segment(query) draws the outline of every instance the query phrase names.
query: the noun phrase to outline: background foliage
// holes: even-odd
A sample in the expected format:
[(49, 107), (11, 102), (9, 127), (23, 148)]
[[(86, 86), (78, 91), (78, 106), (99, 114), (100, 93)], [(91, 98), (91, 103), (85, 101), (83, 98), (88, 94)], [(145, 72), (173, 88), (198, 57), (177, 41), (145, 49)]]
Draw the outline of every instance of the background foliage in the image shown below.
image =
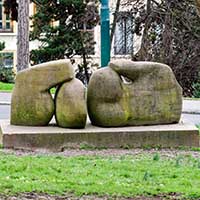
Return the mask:
[(137, 35), (142, 34), (142, 30), (144, 30), (141, 48), (137, 54), (133, 56), (133, 59), (138, 60), (147, 60), (165, 63), (171, 66), (179, 82), (183, 88), (185, 96), (191, 96), (193, 92), (194, 88), (191, 86), (199, 81), (198, 73), (200, 70), (200, 18), (198, 14), (196, 5), (195, 1), (191, 0), (161, 0), (161, 3), (158, 3), (154, 0), (148, 0), (147, 9), (144, 8), (143, 4), (137, 1), (132, 8), (133, 15), (135, 15), (135, 24), (134, 31)]
[[(198, 74), (200, 70), (200, 17), (197, 10), (200, 9), (200, 0), (160, 0), (159, 4), (157, 0), (147, 0), (147, 5), (144, 5), (143, 1), (139, 0), (117, 0), (116, 5), (116, 10), (114, 14), (114, 21), (111, 28), (111, 38), (113, 38), (118, 12), (122, 6), (129, 7), (134, 19), (134, 23), (130, 30), (137, 35), (142, 36), (142, 43), (139, 52), (133, 52), (132, 60), (145, 60), (165, 63), (171, 66), (179, 82), (183, 88), (185, 96), (192, 96), (196, 89), (195, 84), (199, 84), (199, 79)], [(85, 23), (89, 23), (94, 26), (98, 23), (98, 14), (96, 7), (90, 5), (88, 10), (87, 3), (81, 0), (48, 0), (32, 0), (36, 3), (38, 12), (33, 18), (34, 22), (33, 26), (34, 30), (31, 34), (31, 40), (38, 39), (42, 44), (40, 49), (31, 52), (31, 58), (34, 63), (41, 62), (53, 59), (57, 59), (66, 57), (70, 58), (79, 53), (83, 59), (81, 67), (84, 71), (88, 81), (89, 76), (87, 72), (88, 49), (86, 45), (91, 38), (79, 30), (79, 25)], [(6, 0), (5, 6), (7, 11), (12, 11), (12, 18), (17, 19), (16, 7), (17, 8), (16, 0)], [(59, 26), (55, 27), (50, 26), (52, 21), (59, 21)]]
[(33, 30), (30, 35), (30, 40), (38, 40), (41, 44), (39, 49), (32, 50), (30, 54), (30, 58), (33, 64), (36, 64), (48, 61), (66, 58), (72, 59), (74, 55), (78, 55), (82, 58), (82, 62), (79, 67), (82, 68), (85, 74), (85, 78), (87, 83), (89, 81), (88, 62), (89, 54), (91, 54), (91, 38), (91, 34), (83, 29), (84, 25), (86, 28), (87, 26), (94, 27), (97, 23), (99, 19), (98, 15), (98, 11), (95, 3), (91, 3), (83, 0), (62, 0), (58, 1), (52, 0), (37, 0), (37, 13), (32, 17), (33, 23)]

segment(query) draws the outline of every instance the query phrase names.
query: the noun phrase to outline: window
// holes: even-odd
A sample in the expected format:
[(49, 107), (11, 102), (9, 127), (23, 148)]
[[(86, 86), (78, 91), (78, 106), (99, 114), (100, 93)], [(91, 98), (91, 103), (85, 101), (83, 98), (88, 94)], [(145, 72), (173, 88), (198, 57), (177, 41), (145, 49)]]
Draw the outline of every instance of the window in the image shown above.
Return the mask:
[(118, 14), (118, 18), (117, 20), (115, 33), (114, 38), (114, 54), (117, 55), (123, 55), (132, 54), (133, 48), (133, 16), (128, 12), (121, 12)]
[(11, 21), (10, 16), (11, 15), (7, 14), (4, 13), (3, 0), (0, 0), (0, 31), (10, 31), (8, 32), (12, 31)]
[(85, 44), (87, 54), (92, 55), (96, 54), (95, 53), (95, 49), (94, 34), (94, 26), (89, 24), (90, 23), (80, 23), (82, 24), (78, 24), (78, 28), (84, 35), (85, 41), (86, 39)]
[(14, 56), (12, 52), (0, 52), (0, 68), (13, 68), (14, 62), (13, 64), (14, 58)]

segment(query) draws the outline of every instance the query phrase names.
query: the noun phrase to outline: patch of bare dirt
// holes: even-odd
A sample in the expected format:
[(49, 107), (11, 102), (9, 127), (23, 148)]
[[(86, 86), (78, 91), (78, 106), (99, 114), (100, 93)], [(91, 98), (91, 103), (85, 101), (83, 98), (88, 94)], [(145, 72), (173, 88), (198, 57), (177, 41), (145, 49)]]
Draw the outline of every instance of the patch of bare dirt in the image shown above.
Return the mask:
[(19, 194), (15, 196), (8, 196), (0, 195), (0, 200), (161, 200), (166, 199), (175, 200), (179, 199), (180, 196), (176, 194), (162, 195), (151, 197), (136, 197), (132, 198), (114, 197), (110, 197), (106, 196), (100, 197), (92, 195), (91, 196), (85, 195), (81, 197), (76, 197), (72, 194), (64, 195), (65, 196), (60, 196), (45, 194), (40, 194), (32, 192), (30, 193), (25, 193)]
[(6, 149), (1, 149), (0, 152), (8, 154), (13, 154), (17, 156), (24, 156), (31, 155), (31, 156), (38, 155), (48, 155), (63, 156), (67, 157), (78, 156), (121, 156), (130, 155), (135, 156), (144, 154), (149, 155), (158, 153), (161, 156), (172, 158), (183, 155), (184, 156), (186, 155), (191, 156), (195, 158), (200, 158), (200, 152), (198, 151), (176, 150), (178, 149), (152, 149), (148, 150), (140, 149), (111, 149), (95, 150), (91, 150), (71, 149), (66, 149), (65, 151), (61, 152), (52, 152), (42, 149), (44, 150), (37, 150), (33, 151)]

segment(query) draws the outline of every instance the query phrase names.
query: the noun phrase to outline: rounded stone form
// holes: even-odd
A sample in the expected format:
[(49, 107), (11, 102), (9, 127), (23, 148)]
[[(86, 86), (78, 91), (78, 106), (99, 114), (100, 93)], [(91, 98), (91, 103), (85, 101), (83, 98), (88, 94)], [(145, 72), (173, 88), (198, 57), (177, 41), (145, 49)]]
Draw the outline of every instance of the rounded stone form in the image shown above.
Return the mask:
[(86, 104), (85, 95), (85, 88), (81, 81), (78, 80), (78, 79), (74, 79), (68, 82), (64, 83), (63, 83), (56, 94), (55, 100), (55, 104), (56, 108), (55, 115), (58, 126), (66, 128), (84, 128), (86, 124), (87, 114)]
[(126, 122), (126, 113), (124, 112), (124, 108), (121, 105), (121, 99), (123, 95), (123, 89), (121, 84), (121, 80), (118, 74), (110, 68), (106, 67), (98, 70), (94, 72), (91, 78), (88, 86), (87, 97), (87, 104), (89, 117), (93, 125), (102, 126), (112, 127), (113, 126), (123, 126)]
[(178, 83), (170, 67), (161, 63), (147, 62), (134, 62), (127, 60), (121, 59), (110, 62), (109, 67), (98, 70), (92, 76), (89, 83), (87, 98), (88, 114), (93, 125), (108, 127), (128, 126), (149, 125), (163, 124), (178, 123), (180, 119), (182, 108), (182, 89)]
[(29, 68), (18, 73), (16, 77), (15, 86), (12, 94), (11, 105), (11, 124), (15, 125), (34, 126), (44, 126), (48, 124), (52, 117), (54, 113), (54, 102), (52, 97), (49, 91), (49, 89), (66, 81), (72, 80), (74, 77), (74, 71), (70, 61), (65, 59), (66, 60), (60, 60), (43, 63)]

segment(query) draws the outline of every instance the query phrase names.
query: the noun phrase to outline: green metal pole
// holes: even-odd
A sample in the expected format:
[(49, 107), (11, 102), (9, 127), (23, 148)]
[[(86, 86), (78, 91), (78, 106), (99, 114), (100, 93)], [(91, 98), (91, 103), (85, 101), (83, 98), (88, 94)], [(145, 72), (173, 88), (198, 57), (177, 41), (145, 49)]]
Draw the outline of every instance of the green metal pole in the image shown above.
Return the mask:
[(108, 64), (110, 60), (110, 27), (109, 10), (109, 4), (108, 0), (101, 0), (101, 67), (106, 67)]

